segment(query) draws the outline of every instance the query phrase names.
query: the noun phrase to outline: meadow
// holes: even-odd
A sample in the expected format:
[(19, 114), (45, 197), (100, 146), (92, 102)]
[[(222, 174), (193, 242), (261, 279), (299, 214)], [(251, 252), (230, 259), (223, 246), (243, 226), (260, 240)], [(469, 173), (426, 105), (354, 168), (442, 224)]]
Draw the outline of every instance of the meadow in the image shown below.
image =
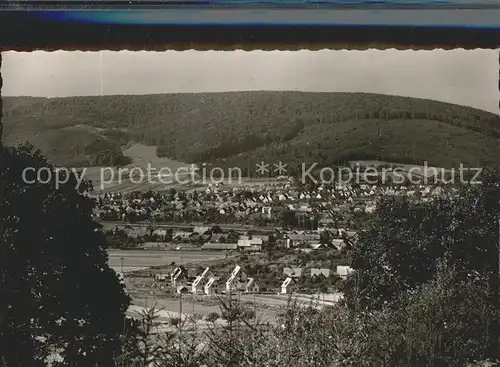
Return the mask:
[(169, 265), (173, 262), (178, 264), (185, 263), (194, 263), (202, 261), (221, 259), (225, 257), (225, 253), (216, 251), (182, 251), (152, 250), (109, 250), (108, 253), (109, 260), (108, 261), (110, 267), (117, 271), (121, 271), (122, 259), (123, 257), (123, 266), (124, 272), (149, 268), (148, 267)]

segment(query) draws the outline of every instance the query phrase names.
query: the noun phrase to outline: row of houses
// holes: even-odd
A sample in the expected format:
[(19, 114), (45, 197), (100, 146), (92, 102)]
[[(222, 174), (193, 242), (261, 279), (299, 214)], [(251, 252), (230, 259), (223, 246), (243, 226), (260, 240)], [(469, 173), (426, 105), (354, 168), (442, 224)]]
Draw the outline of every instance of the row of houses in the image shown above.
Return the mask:
[[(303, 277), (304, 269), (299, 267), (294, 267), (288, 268), (288, 267), (283, 269), (283, 273), (286, 278), (281, 285), (280, 290), (280, 294), (287, 294), (291, 292), (296, 285), (299, 278)], [(321, 277), (328, 278), (332, 275), (330, 269), (322, 268), (310, 268), (310, 278), (316, 278)], [(336, 273), (340, 278), (344, 280), (352, 273), (353, 273), (353, 269), (348, 266), (337, 266)]]
[[(159, 273), (155, 274), (155, 280), (159, 282), (164, 282), (170, 279), (170, 283), (177, 293), (186, 293), (211, 295), (223, 293), (241, 292), (242, 293), (259, 293), (260, 289), (259, 285), (256, 279), (247, 275), (239, 265), (236, 265), (234, 269), (226, 281), (221, 277), (214, 274), (208, 266), (201, 274), (194, 276), (190, 276), (188, 271), (182, 264), (169, 274)], [(280, 287), (280, 293), (286, 294), (291, 292), (298, 279), (304, 275), (304, 269), (299, 267), (288, 267), (283, 269), (283, 274), (285, 278)], [(328, 278), (332, 275), (330, 269), (322, 268), (310, 268), (309, 273), (310, 278), (316, 278), (321, 277)], [(337, 275), (344, 279), (354, 271), (349, 266), (337, 266)]]
[(169, 245), (190, 244), (198, 245), (202, 250), (221, 250), (232, 251), (236, 250), (249, 251), (262, 251), (268, 246), (286, 248), (300, 248), (304, 250), (316, 250), (324, 248), (334, 248), (341, 251), (349, 244), (355, 243), (357, 239), (356, 232), (343, 229), (321, 229), (309, 231), (297, 230), (285, 230), (277, 227), (273, 232), (265, 234), (253, 233), (249, 231), (240, 232), (231, 230), (223, 233), (219, 227), (214, 234), (215, 227), (207, 226), (194, 226), (189, 230), (175, 231), (170, 228), (155, 228), (139, 225), (119, 225), (106, 223), (105, 230), (110, 234), (115, 234), (121, 233), (133, 239), (144, 248), (161, 248)]
[(155, 281), (165, 282), (170, 277), (170, 283), (177, 293), (186, 293), (212, 295), (222, 293), (231, 293), (235, 291), (246, 293), (258, 293), (260, 289), (257, 281), (253, 278), (247, 276), (239, 265), (235, 267), (228, 279), (224, 282), (223, 278), (214, 274), (209, 267), (205, 268), (203, 272), (196, 276), (190, 276), (188, 271), (185, 267), (181, 265), (168, 275), (163, 273), (155, 274)]

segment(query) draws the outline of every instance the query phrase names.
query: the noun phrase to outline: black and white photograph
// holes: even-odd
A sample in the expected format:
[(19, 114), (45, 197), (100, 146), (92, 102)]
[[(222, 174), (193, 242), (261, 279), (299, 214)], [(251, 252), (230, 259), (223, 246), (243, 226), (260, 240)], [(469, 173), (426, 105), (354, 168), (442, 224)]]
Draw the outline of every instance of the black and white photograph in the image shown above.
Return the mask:
[(141, 367), (360, 366), (496, 366), (500, 358), (500, 174), (500, 129), (498, 81), (498, 50), (326, 50), (314, 51), (43, 51), (2, 53), (2, 91), (0, 189), (0, 367), (23, 366)]

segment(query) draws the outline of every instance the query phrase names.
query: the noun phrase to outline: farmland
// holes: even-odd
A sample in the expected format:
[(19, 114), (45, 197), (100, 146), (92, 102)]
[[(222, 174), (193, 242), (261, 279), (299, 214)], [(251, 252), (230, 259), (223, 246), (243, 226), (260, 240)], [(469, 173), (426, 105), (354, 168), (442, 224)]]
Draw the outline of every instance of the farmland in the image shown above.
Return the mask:
[(123, 267), (125, 272), (157, 266), (169, 265), (173, 262), (178, 263), (193, 263), (202, 261), (220, 259), (225, 257), (225, 253), (214, 251), (170, 251), (138, 250), (110, 250), (108, 253), (110, 267), (117, 271), (121, 271), (122, 259), (123, 257)]

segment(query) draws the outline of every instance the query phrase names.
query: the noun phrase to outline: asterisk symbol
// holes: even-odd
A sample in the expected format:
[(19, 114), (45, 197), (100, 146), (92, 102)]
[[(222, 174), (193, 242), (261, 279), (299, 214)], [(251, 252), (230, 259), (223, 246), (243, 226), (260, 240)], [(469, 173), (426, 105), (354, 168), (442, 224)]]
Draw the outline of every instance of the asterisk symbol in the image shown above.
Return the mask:
[(287, 168), (287, 164), (285, 164), (280, 161), (279, 160), (278, 164), (274, 164), (274, 171), (281, 175), (285, 174), (287, 171), (286, 166)]
[(263, 161), (261, 161), (259, 165), (259, 163), (256, 164), (257, 168), (257, 173), (261, 175), (263, 175), (267, 172), (269, 172), (268, 166), (270, 165), (268, 164), (267, 164)]

